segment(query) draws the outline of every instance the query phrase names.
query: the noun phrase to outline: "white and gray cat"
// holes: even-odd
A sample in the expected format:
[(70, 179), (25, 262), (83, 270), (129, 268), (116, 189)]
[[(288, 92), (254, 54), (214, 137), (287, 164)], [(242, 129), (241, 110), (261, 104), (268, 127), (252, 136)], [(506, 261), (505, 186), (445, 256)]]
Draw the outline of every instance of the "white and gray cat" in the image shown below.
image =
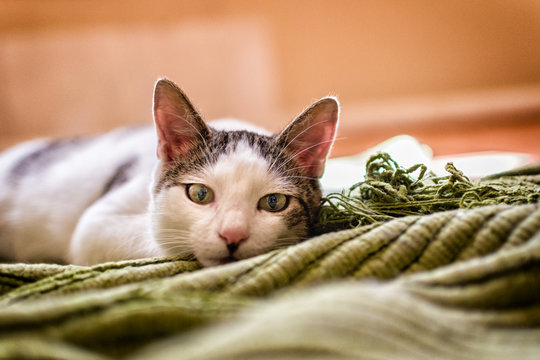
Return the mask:
[(153, 256), (180, 255), (195, 257), (205, 266), (212, 266), (250, 257), (278, 248), (294, 244), (306, 238), (317, 216), (321, 195), (318, 179), (322, 175), (326, 159), (335, 137), (340, 105), (334, 97), (327, 97), (315, 102), (278, 134), (272, 135), (260, 129), (240, 130), (237, 124), (218, 122), (207, 126), (183, 92), (171, 81), (162, 78), (155, 84), (153, 109), (155, 127), (126, 128), (95, 137), (55, 140), (45, 139), (27, 142), (10, 149), (0, 156), (0, 258), (12, 261), (57, 261), (84, 265)]

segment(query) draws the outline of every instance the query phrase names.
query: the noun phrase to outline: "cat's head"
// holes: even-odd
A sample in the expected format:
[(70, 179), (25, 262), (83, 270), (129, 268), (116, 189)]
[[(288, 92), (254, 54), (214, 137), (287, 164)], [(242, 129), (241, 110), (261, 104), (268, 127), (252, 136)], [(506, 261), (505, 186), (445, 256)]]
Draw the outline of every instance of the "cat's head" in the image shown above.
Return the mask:
[(157, 153), (159, 160), (153, 184), (151, 209), (153, 237), (169, 255), (194, 255), (204, 266), (212, 266), (250, 257), (278, 248), (297, 243), (307, 237), (319, 211), (321, 192), (318, 179), (322, 176), (326, 159), (335, 137), (340, 105), (334, 97), (323, 98), (311, 105), (278, 134), (272, 135), (240, 130), (230, 131), (220, 130), (207, 126), (183, 92), (171, 81), (163, 79), (156, 83), (154, 95), (154, 120), (158, 138)]

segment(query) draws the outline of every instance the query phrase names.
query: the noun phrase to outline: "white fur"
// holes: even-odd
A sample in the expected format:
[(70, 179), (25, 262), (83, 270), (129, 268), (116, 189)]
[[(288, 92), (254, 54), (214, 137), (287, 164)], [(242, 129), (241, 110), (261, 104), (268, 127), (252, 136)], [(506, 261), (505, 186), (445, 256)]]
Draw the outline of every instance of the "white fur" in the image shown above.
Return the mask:
[[(248, 235), (248, 239), (241, 244), (234, 255), (238, 258), (245, 258), (259, 254), (269, 250), (276, 245), (276, 239), (291, 237), (287, 227), (280, 215), (257, 209), (259, 200), (265, 195), (273, 193), (289, 193), (288, 187), (268, 171), (269, 163), (255, 153), (247, 144), (239, 143), (235, 151), (221, 156), (215, 166), (208, 168), (204, 173), (192, 174), (181, 179), (182, 183), (201, 183), (213, 190), (215, 197), (212, 203), (204, 205), (197, 204), (186, 198), (184, 187), (172, 187), (160, 192), (153, 203), (155, 207), (152, 211), (155, 238), (169, 253), (177, 253), (180, 249), (187, 253), (193, 253), (204, 266), (216, 265), (229, 255), (225, 241), (218, 236), (227, 227), (242, 227)], [(166, 235), (178, 233), (186, 238), (182, 243), (176, 239), (171, 239)]]
[[(134, 258), (142, 252), (123, 246), (124, 239), (115, 236), (128, 231), (140, 221), (127, 221), (125, 215), (138, 215), (144, 217), (149, 197), (148, 188), (155, 157), (155, 136), (152, 128), (142, 128), (136, 131), (120, 130), (103, 135), (85, 145), (71, 156), (65, 156), (53, 166), (44, 166), (42, 170), (30, 173), (13, 182), (8, 179), (9, 171), (17, 161), (33, 151), (39, 143), (25, 143), (0, 156), (0, 249), (0, 257), (22, 261), (32, 261), (45, 259), (87, 264), (103, 261)], [(139, 175), (120, 189), (129, 196), (114, 193), (101, 198), (106, 182), (118, 166), (134, 155), (138, 155), (141, 160), (133, 170)], [(103, 248), (103, 233), (114, 235), (115, 241), (104, 244), (108, 248)], [(98, 220), (105, 218), (106, 214), (113, 215), (108, 219), (112, 226)], [(126, 223), (130, 226), (120, 226)], [(73, 249), (70, 253), (73, 239)]]
[[(233, 144), (211, 165), (194, 173), (179, 175), (173, 179), (162, 177), (178, 156), (190, 156), (204, 142), (209, 131), (183, 92), (171, 80), (161, 79), (156, 82), (153, 101), (154, 129), (150, 127), (112, 132), (81, 143), (56, 143), (39, 150), (43, 142), (25, 143), (0, 156), (0, 257), (22, 261), (54, 260), (86, 265), (151, 256), (180, 255), (194, 256), (204, 265), (216, 265), (230, 260), (247, 258), (298, 241), (307, 234), (307, 224), (292, 218), (302, 213), (297, 191), (274, 173), (270, 164), (246, 143)], [(339, 104), (335, 98), (323, 98), (306, 109), (279, 136), (277, 144), (287, 140), (285, 147), (302, 161), (303, 174), (307, 177), (320, 177), (335, 134), (339, 113)], [(204, 205), (190, 201), (185, 189), (188, 184), (202, 184), (214, 192), (214, 200)], [(289, 197), (289, 206), (276, 213), (260, 210), (259, 201), (273, 192)], [(235, 130), (244, 129), (267, 135), (265, 130), (229, 119), (212, 124), (218, 129)], [(122, 183), (111, 181), (119, 178), (119, 169), (125, 169)], [(153, 181), (160, 181), (158, 189)]]
[[(152, 200), (151, 189), (154, 171), (160, 171), (156, 156), (155, 132), (149, 127), (130, 132), (118, 131), (101, 136), (85, 145), (71, 156), (67, 156), (54, 166), (46, 166), (43, 171), (28, 174), (15, 184), (7, 179), (6, 175), (15, 163), (38, 147), (42, 142), (25, 143), (0, 156), (0, 213), (0, 257), (22, 261), (33, 261), (47, 259), (85, 265), (113, 261), (171, 254), (195, 255), (204, 265), (216, 265), (229, 255), (225, 243), (218, 235), (225, 227), (244, 226), (249, 238), (241, 244), (234, 255), (239, 259), (259, 254), (276, 246), (280, 237), (284, 242), (292, 238), (281, 216), (257, 209), (259, 198), (271, 193), (288, 193), (288, 187), (268, 171), (268, 163), (253, 152), (248, 145), (240, 143), (234, 152), (222, 155), (216, 165), (203, 172), (181, 179), (182, 183), (203, 183), (215, 192), (215, 201), (207, 205), (196, 204), (186, 197), (184, 186), (170, 187), (162, 190)], [(117, 167), (135, 154), (141, 159), (133, 170), (135, 177), (102, 197), (104, 186)]]

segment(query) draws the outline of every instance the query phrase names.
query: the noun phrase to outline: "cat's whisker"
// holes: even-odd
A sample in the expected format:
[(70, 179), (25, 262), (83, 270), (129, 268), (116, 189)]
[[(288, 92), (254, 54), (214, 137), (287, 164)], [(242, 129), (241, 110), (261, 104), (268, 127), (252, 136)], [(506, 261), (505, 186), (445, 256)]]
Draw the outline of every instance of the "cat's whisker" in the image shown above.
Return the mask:
[[(282, 148), (270, 166), (270, 168), (273, 168), (275, 164), (288, 146), (293, 143), (296, 139), (307, 131), (316, 126), (325, 122), (328, 122), (328, 120), (325, 120), (318, 122), (311, 125), (304, 129), (300, 132), (291, 140), (286, 143)], [(288, 140), (287, 138), (286, 141)]]
[(180, 249), (186, 252), (187, 253), (192, 253), (192, 249), (190, 247), (181, 245), (182, 244), (177, 244), (174, 246), (167, 246), (167, 250), (172, 251), (174, 251)]
[[(336, 138), (329, 140), (323, 141), (306, 148), (290, 157), (277, 168), (276, 171), (280, 171), (283, 167), (285, 165), (296, 157), (302, 153), (311, 149), (312, 148), (328, 142), (334, 143), (336, 141), (340, 141), (346, 139), (345, 137), (339, 137), (341, 138)], [(303, 165), (305, 166), (301, 166), (290, 169), (285, 170), (284, 172), (291, 171), (292, 169), (311, 168), (315, 166), (313, 165)], [(271, 169), (277, 159), (276, 159), (270, 166)]]
[[(208, 148), (208, 146), (205, 138), (198, 128), (195, 127), (191, 122), (187, 120), (183, 117), (177, 114), (170, 112), (163, 111), (163, 113), (174, 117), (179, 119), (183, 121), (189, 125), (198, 135), (206, 148)], [(176, 129), (174, 130), (178, 132), (178, 129)]]
[(303, 179), (314, 180), (318, 180), (318, 178), (305, 176), (286, 176), (283, 178), (287, 179), (298, 178)]
[[(303, 166), (299, 166), (288, 169), (283, 170), (282, 173), (286, 174), (284, 173), (290, 172), (296, 170), (307, 169), (315, 167), (314, 165), (301, 165)], [(338, 138), (334, 139), (334, 142), (339, 140), (343, 140), (347, 138), (343, 137), (342, 138)]]
[[(310, 128), (309, 126), (307, 129), (305, 129), (298, 134), (291, 140), (288, 139), (289, 133), (287, 133), (287, 137), (285, 139), (285, 143), (283, 147), (281, 148), (279, 152), (270, 165), (271, 170), (272, 169), (280, 158), (283, 153), (290, 144), (297, 138)], [(317, 124), (313, 124), (311, 127), (316, 125)]]
[(159, 232), (165, 234), (182, 234), (187, 235), (191, 233), (190, 231), (186, 230), (175, 230), (159, 229)]
[(290, 236), (288, 237), (278, 237), (276, 240), (276, 242), (294, 242), (296, 243), (305, 239), (305, 237), (297, 236)]
[(310, 150), (313, 148), (325, 143), (333, 142), (333, 140), (325, 140), (312, 145), (308, 147), (303, 149), (292, 156), (288, 157), (286, 161), (281, 164), (277, 169), (277, 171), (281, 170), (281, 168), (298, 156), (305, 152)]
[(161, 246), (166, 249), (168, 253), (171, 253), (177, 255), (181, 255), (185, 256), (192, 255), (194, 254), (193, 247), (186, 243), (162, 243)]
[(277, 249), (290, 247), (295, 245), (298, 244), (299, 241), (285, 241), (281, 242), (277, 242), (274, 244), (272, 246), (273, 249)]
[(189, 240), (189, 236), (187, 235), (177, 235), (179, 234), (171, 235), (167, 235), (158, 233), (157, 232), (156, 237), (160, 239), (160, 242), (164, 243), (166, 242), (173, 243), (184, 242), (188, 242)]
[(176, 238), (180, 239), (189, 238), (190, 234), (189, 233), (169, 232), (165, 232), (157, 231), (156, 234), (158, 236), (162, 239), (176, 239)]
[(161, 246), (162, 245), (175, 245), (190, 246), (190, 243), (186, 238), (184, 242), (181, 239), (177, 239), (169, 241), (162, 241), (162, 239), (161, 238), (159, 242)]
[(289, 172), (291, 172), (297, 170), (312, 168), (315, 166), (313, 165), (303, 165), (305, 166), (300, 166), (288, 169), (286, 169), (281, 173), (285, 174)]
[[(314, 167), (314, 165), (302, 165), (304, 166), (299, 166), (289, 169), (285, 170), (284, 172), (290, 171), (296, 169), (302, 169)], [(329, 140), (325, 142), (328, 142), (334, 142), (343, 140), (348, 139), (345, 137), (341, 137), (337, 138), (333, 139), (335, 140)], [(324, 142), (320, 142), (320, 143), (313, 145), (316, 146), (321, 144), (324, 143)]]
[(281, 169), (281, 168), (297, 157), (305, 152), (310, 150), (313, 148), (326, 143), (331, 143), (333, 142), (333, 138), (332, 140), (327, 140), (319, 142), (308, 147), (296, 153), (292, 156), (290, 157), (275, 170), (279, 172)]
[(192, 244), (190, 240), (190, 232), (188, 231), (176, 229), (160, 229), (155, 235), (157, 241), (159, 242), (160, 246), (166, 247), (169, 252), (173, 251), (179, 248), (184, 249), (188, 249), (188, 252), (193, 252), (192, 248)]
[(278, 239), (272, 246), (272, 250), (273, 248), (274, 250), (286, 248), (296, 245), (304, 239), (302, 238), (297, 238), (299, 239), (295, 239), (287, 240), (283, 241)]

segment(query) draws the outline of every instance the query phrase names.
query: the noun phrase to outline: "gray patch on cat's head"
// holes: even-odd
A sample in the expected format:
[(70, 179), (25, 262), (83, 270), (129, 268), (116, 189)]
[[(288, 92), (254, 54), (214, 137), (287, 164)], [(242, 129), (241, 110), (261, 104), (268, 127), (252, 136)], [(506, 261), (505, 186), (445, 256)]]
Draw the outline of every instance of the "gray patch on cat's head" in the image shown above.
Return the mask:
[(319, 180), (316, 178), (306, 176), (304, 171), (305, 167), (298, 161), (294, 153), (287, 148), (287, 144), (281, 137), (273, 136), (273, 143), (269, 150), (267, 157), (271, 162), (271, 166), (270, 170), (277, 174), (280, 177), (286, 179), (296, 190), (297, 198), (304, 211), (294, 213), (292, 212), (288, 214), (287, 222), (289, 227), (297, 226), (299, 222), (304, 222), (310, 230), (316, 220), (320, 206), (321, 192)]
[(276, 178), (289, 189), (286, 194), (296, 199), (294, 207), (275, 216), (284, 216), (289, 229), (295, 228), (294, 233), (301, 234), (307, 233), (307, 229), (311, 229), (317, 217), (320, 206), (321, 193), (319, 179), (323, 172), (326, 158), (334, 140), (339, 116), (339, 104), (336, 98), (331, 97), (323, 98), (309, 106), (278, 135), (271, 136), (243, 130), (230, 129), (230, 131), (214, 129), (208, 127), (182, 90), (169, 80), (163, 79), (156, 83), (154, 95), (154, 118), (158, 136), (158, 155), (161, 161), (156, 178), (154, 192), (155, 196), (163, 189), (174, 186), (182, 185), (182, 180), (187, 174), (196, 176), (205, 174), (205, 170), (214, 165), (223, 154), (232, 154), (240, 144), (249, 148), (259, 157), (267, 161), (270, 178)]
[(154, 189), (155, 195), (165, 188), (182, 185), (180, 180), (184, 175), (203, 172), (205, 168), (213, 166), (218, 160), (221, 155), (234, 152), (240, 143), (248, 145), (252, 150), (269, 164), (269, 171), (279, 178), (290, 184), (300, 205), (298, 210), (287, 212), (285, 220), (289, 228), (305, 228), (302, 232), (307, 233), (316, 219), (320, 204), (321, 192), (318, 179), (306, 177), (303, 172), (303, 167), (296, 159), (293, 153), (286, 148), (287, 144), (277, 135), (272, 136), (264, 135), (248, 131), (226, 131), (211, 129), (208, 138), (191, 149), (187, 155), (179, 158), (173, 164), (162, 170)]

